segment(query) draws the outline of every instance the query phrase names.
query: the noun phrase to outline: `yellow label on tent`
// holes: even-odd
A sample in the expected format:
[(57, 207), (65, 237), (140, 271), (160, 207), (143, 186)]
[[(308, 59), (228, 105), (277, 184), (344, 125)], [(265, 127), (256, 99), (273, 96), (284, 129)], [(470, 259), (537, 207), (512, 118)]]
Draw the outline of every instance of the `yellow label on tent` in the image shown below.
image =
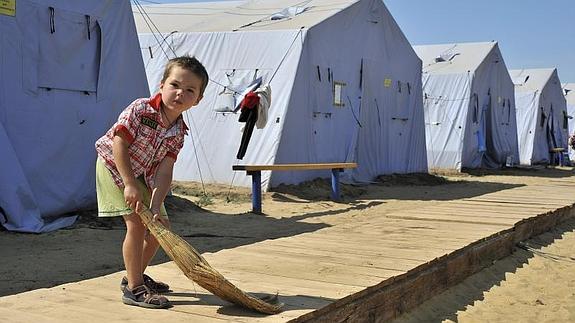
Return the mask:
[(0, 0), (0, 15), (15, 16), (16, 0)]
[(390, 87), (392, 83), (392, 80), (387, 78), (384, 81), (384, 87)]

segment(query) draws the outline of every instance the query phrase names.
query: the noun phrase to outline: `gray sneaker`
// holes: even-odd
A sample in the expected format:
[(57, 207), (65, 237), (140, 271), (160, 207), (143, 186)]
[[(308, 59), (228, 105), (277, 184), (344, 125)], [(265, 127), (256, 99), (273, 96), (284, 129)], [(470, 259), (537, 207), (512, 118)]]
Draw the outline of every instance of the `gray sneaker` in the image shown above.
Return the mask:
[(154, 309), (162, 309), (171, 307), (172, 305), (166, 297), (157, 294), (150, 291), (145, 285), (141, 285), (131, 290), (126, 287), (123, 292), (122, 299), (123, 303), (129, 305), (137, 306)]
[[(149, 276), (143, 273), (144, 285), (147, 287), (153, 292), (159, 294), (161, 294), (171, 292), (169, 285), (159, 281), (156, 281)], [(127, 288), (128, 282), (127, 277), (123, 276), (120, 287), (122, 292)]]

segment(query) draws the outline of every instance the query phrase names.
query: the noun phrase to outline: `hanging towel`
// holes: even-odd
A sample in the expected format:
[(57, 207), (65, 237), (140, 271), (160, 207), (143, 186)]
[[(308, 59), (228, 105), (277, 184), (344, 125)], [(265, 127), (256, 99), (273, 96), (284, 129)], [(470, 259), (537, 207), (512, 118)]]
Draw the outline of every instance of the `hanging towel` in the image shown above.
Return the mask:
[(259, 98), (258, 115), (256, 123), (256, 129), (260, 129), (264, 128), (267, 122), (267, 118), (268, 110), (271, 104), (271, 86), (268, 84), (266, 84), (254, 91), (258, 96)]

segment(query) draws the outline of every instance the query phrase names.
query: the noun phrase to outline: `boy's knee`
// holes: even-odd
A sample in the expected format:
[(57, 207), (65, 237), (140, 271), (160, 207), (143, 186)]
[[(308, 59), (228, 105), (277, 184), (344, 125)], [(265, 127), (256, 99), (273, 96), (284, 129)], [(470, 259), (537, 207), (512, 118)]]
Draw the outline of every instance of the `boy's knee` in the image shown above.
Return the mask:
[(124, 218), (127, 228), (128, 229), (144, 231), (145, 227), (140, 218), (136, 213), (132, 213), (132, 214), (124, 216)]

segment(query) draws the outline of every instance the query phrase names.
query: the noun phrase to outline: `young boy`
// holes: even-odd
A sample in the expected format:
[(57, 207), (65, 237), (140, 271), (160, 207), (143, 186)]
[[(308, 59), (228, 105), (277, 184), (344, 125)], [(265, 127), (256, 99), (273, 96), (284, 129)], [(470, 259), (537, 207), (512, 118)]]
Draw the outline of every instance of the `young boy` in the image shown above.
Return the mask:
[(123, 278), (121, 285), (123, 293), (122, 299), (125, 304), (153, 308), (165, 308), (171, 306), (166, 297), (159, 295), (169, 291), (169, 286), (161, 282), (157, 282), (143, 273), (160, 245), (152, 235), (146, 233), (146, 229), (135, 211), (137, 202), (149, 205), (155, 219), (169, 227), (167, 215), (163, 202), (171, 184), (173, 167), (188, 129), (182, 118), (182, 113), (198, 104), (208, 83), (208, 75), (204, 67), (196, 58), (185, 56), (172, 59), (167, 63), (161, 82), (159, 93), (152, 97), (137, 99), (124, 110), (109, 131), (96, 142), (98, 157), (96, 165), (96, 180), (99, 217), (123, 216), (127, 230), (122, 249), (127, 276)]

